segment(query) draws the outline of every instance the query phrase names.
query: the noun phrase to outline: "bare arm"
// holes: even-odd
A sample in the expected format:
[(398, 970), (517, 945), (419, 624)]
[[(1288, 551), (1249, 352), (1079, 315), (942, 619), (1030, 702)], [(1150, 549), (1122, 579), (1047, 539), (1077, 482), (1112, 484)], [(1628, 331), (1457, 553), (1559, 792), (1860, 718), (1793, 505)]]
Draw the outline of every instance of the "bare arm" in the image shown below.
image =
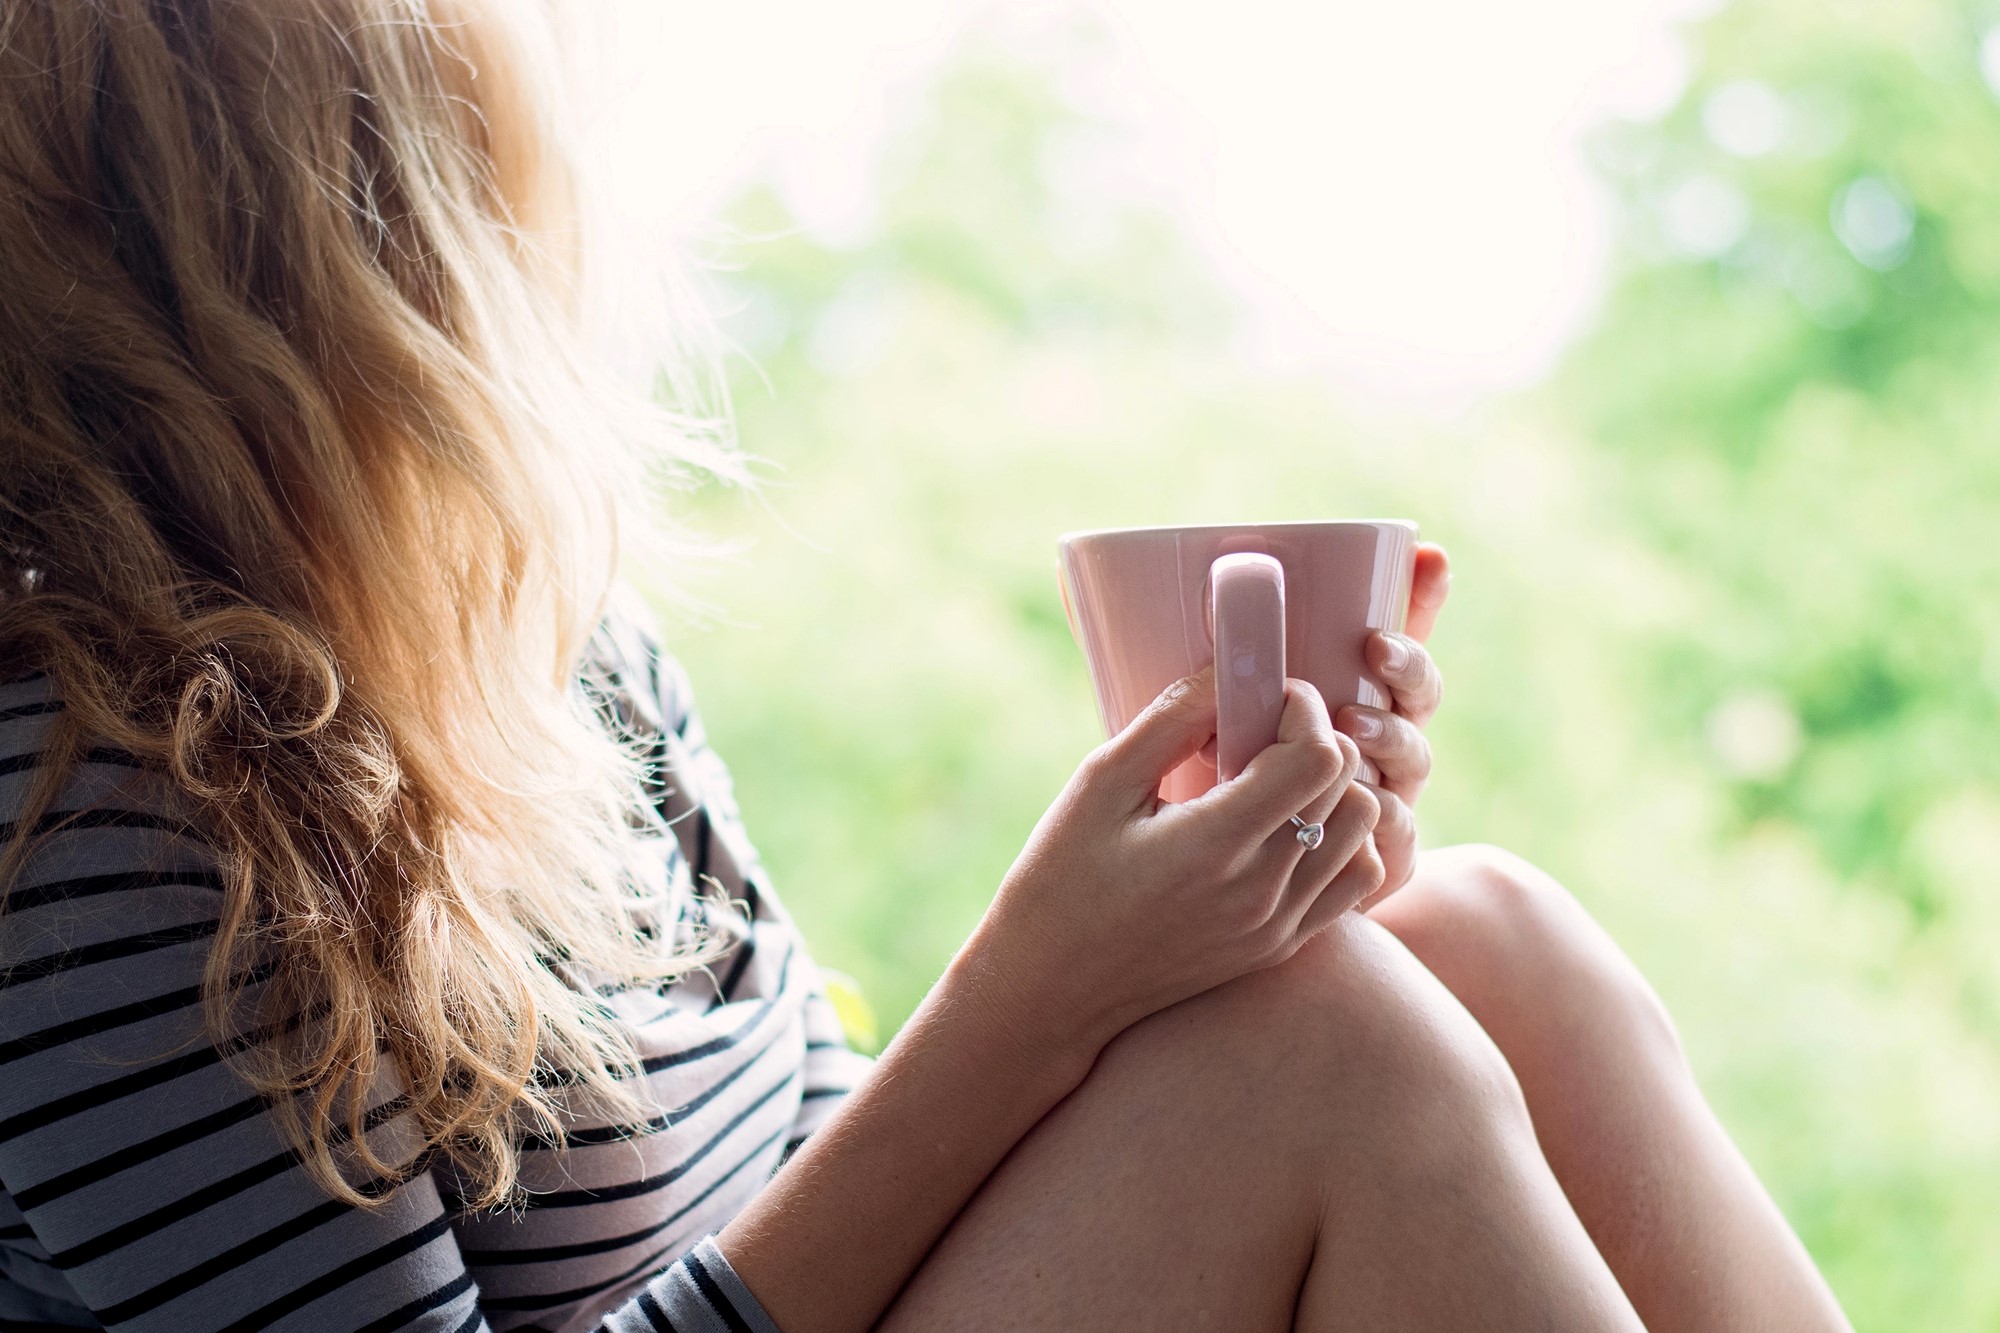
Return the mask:
[(1046, 1033), (1036, 1034), (994, 994), (996, 978), (981, 975), (982, 940), (976, 933), (843, 1108), (725, 1230), (717, 1244), (785, 1333), (868, 1328), (885, 1310), (934, 1242), (1010, 1149), (1087, 1074), (1098, 1046), (1086, 1037), (1060, 1050)]

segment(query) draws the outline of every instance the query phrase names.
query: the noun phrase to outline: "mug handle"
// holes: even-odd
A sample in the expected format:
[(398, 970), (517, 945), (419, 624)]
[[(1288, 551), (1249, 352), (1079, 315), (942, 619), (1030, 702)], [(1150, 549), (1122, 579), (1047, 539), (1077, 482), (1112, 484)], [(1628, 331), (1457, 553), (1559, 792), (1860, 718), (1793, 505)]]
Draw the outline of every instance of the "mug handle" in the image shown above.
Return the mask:
[(1215, 651), (1215, 685), (1217, 697), (1217, 776), (1224, 783), (1240, 774), (1254, 756), (1276, 740), (1286, 678), (1284, 576), (1281, 563), (1267, 554), (1237, 553), (1216, 558), (1210, 569), (1211, 621)]

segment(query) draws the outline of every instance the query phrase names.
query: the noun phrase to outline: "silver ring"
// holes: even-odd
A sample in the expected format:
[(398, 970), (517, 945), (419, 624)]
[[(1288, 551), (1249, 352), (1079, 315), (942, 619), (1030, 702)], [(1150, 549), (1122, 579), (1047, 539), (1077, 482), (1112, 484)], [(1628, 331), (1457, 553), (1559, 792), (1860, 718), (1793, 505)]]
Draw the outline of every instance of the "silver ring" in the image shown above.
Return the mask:
[(1322, 842), (1324, 835), (1324, 823), (1307, 823), (1299, 816), (1295, 814), (1290, 817), (1290, 822), (1296, 827), (1296, 838), (1308, 852), (1318, 847)]

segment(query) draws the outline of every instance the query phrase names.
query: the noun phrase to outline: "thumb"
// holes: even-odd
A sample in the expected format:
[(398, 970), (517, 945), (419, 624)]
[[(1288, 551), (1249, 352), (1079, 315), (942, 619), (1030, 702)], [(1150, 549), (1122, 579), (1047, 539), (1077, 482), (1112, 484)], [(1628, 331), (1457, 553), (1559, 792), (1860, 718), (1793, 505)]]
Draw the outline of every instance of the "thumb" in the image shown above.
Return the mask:
[(1104, 755), (1110, 775), (1116, 783), (1151, 796), (1164, 776), (1186, 758), (1196, 753), (1214, 734), (1217, 713), (1212, 665), (1169, 686), (1104, 747)]

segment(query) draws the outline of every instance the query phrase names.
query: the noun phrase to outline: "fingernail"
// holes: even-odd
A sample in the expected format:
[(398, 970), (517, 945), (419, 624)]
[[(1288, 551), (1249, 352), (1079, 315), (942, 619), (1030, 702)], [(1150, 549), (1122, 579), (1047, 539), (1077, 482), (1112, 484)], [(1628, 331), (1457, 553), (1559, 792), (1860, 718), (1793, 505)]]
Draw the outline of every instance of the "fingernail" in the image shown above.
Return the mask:
[(1351, 717), (1351, 732), (1357, 739), (1374, 739), (1382, 732), (1382, 724), (1379, 718), (1369, 713), (1356, 712)]
[(1408, 662), (1410, 656), (1409, 647), (1399, 638), (1390, 635), (1386, 640), (1387, 644), (1385, 652), (1385, 669), (1393, 671), (1402, 669)]

